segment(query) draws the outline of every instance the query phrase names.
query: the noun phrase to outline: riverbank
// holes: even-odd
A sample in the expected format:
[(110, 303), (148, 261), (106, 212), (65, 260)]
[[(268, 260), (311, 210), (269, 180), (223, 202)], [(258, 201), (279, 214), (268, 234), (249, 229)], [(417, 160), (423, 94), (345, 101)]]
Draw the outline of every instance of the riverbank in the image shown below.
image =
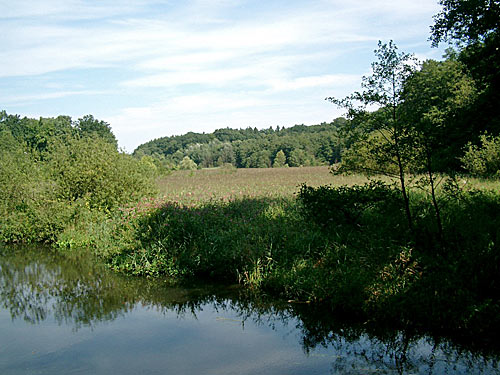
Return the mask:
[[(325, 305), (338, 312), (366, 320), (370, 319), (420, 330), (424, 330), (494, 341), (500, 327), (499, 284), (500, 268), (498, 242), (500, 223), (500, 196), (492, 190), (470, 189), (451, 184), (440, 190), (438, 197), (443, 225), (443, 234), (438, 234), (431, 203), (427, 195), (414, 190), (411, 196), (411, 208), (415, 219), (413, 232), (408, 229), (397, 190), (382, 184), (382, 193), (372, 194), (378, 189), (376, 184), (367, 190), (369, 196), (380, 195), (375, 201), (355, 201), (349, 206), (349, 195), (338, 196), (341, 205), (308, 197), (304, 189), (297, 197), (277, 194), (243, 197), (226, 195), (194, 200), (192, 195), (178, 196), (176, 200), (150, 198), (122, 209), (106, 225), (106, 233), (96, 237), (92, 244), (97, 254), (114, 270), (134, 275), (150, 277), (167, 276), (179, 282), (195, 279), (215, 280), (229, 283), (238, 282), (253, 292), (272, 295), (295, 302)], [(338, 194), (350, 194), (349, 188)]]
[[(327, 168), (291, 169), (277, 170), (211, 170), (175, 172), (159, 181), (158, 186), (167, 197), (149, 198), (106, 212), (81, 207), (69, 225), (59, 233), (54, 243), (63, 252), (74, 252), (86, 247), (115, 271), (151, 278), (165, 276), (178, 283), (195, 279), (233, 283), (238, 282), (251, 292), (275, 296), (296, 303), (317, 304), (361, 321), (372, 320), (405, 328), (462, 336), (467, 340), (474, 339), (494, 343), (500, 327), (499, 284), (500, 267), (498, 246), (500, 199), (495, 183), (459, 180), (442, 186), (438, 195), (444, 232), (438, 233), (429, 196), (414, 189), (411, 195), (411, 208), (414, 219), (414, 229), (408, 228), (397, 190), (385, 184), (366, 185), (361, 177), (330, 176)], [(324, 181), (334, 184), (323, 191)], [(352, 190), (341, 186), (348, 184), (358, 186)], [(297, 186), (304, 181), (310, 188)]]

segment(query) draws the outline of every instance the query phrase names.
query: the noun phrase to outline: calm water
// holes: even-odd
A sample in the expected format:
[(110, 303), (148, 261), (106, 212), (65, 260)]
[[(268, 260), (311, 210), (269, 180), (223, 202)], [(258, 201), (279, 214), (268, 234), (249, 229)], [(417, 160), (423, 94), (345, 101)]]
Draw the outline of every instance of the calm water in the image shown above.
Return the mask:
[(446, 342), (436, 343), (429, 338), (410, 337), (400, 332), (388, 332), (379, 337), (336, 320), (332, 316), (307, 305), (264, 302), (246, 297), (236, 288), (196, 287), (185, 289), (168, 287), (164, 282), (125, 278), (109, 272), (83, 257), (72, 259), (59, 257), (44, 248), (0, 248), (0, 374), (297, 374), (500, 374), (500, 367), (495, 356), (487, 357), (459, 349)]

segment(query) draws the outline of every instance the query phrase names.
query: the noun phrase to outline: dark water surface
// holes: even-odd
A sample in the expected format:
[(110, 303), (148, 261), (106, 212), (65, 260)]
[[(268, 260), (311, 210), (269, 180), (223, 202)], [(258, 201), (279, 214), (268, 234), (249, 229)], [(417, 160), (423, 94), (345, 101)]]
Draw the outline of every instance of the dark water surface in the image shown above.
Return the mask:
[(497, 354), (486, 355), (461, 349), (446, 341), (437, 342), (427, 337), (412, 337), (401, 332), (368, 333), (364, 328), (350, 326), (309, 305), (272, 302), (247, 297), (236, 287), (199, 286), (188, 288), (169, 287), (164, 281), (151, 281), (125, 277), (110, 272), (85, 257), (61, 257), (44, 248), (9, 247), (0, 249), (0, 374), (313, 374), (500, 374)]

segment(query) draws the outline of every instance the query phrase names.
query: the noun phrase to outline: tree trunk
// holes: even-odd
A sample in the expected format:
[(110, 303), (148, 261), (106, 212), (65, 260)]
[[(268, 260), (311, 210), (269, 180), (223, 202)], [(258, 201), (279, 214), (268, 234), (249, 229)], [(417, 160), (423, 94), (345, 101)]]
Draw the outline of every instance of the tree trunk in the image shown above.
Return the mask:
[(440, 210), (436, 197), (435, 190), (435, 186), (432, 166), (431, 153), (427, 144), (425, 148), (426, 150), (426, 159), (427, 169), (431, 190), (431, 195), (436, 217), (436, 222), (438, 229), (438, 234), (440, 243), (442, 243), (443, 237), (443, 231)]

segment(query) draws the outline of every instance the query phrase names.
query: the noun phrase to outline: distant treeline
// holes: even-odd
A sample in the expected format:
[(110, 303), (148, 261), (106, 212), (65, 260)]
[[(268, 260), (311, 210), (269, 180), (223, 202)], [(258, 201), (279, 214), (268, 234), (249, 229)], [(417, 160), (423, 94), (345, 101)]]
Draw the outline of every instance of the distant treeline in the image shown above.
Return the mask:
[(134, 156), (141, 158), (146, 155), (154, 158), (172, 166), (188, 167), (214, 167), (230, 164), (238, 168), (252, 168), (281, 167), (288, 166), (292, 167), (320, 165), (330, 165), (339, 161), (342, 150), (342, 140), (339, 134), (339, 129), (345, 125), (347, 120), (343, 118), (337, 118), (333, 122), (309, 126), (299, 124), (289, 128), (279, 127), (259, 130), (255, 128), (238, 129), (222, 128), (208, 134), (190, 132), (184, 135), (158, 138), (141, 145), (134, 151)]

